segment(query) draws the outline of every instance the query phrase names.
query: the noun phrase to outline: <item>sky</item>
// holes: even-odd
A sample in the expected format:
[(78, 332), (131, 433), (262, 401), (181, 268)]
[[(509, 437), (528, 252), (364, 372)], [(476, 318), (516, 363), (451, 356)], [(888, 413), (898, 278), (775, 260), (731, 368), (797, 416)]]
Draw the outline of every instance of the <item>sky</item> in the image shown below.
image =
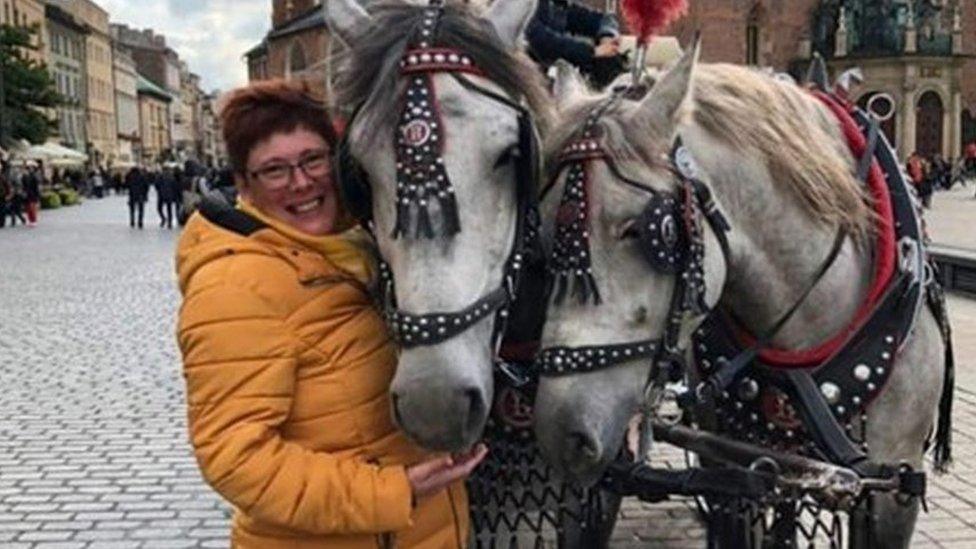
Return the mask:
[(245, 84), (247, 80), (247, 72), (243, 54), (261, 41), (271, 26), (271, 0), (94, 0), (108, 12), (112, 23), (121, 23), (137, 29), (150, 28), (165, 36), (167, 43), (188, 65), (191, 71), (201, 76), (201, 88), (207, 92), (217, 89), (226, 90)]

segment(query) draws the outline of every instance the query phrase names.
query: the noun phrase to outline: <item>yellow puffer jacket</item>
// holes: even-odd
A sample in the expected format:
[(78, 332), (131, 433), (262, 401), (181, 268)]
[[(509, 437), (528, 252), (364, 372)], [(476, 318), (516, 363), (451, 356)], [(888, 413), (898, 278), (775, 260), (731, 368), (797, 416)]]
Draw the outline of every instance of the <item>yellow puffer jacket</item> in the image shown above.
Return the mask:
[(197, 213), (190, 220), (178, 245), (177, 270), (184, 299), (179, 317), (178, 336), (188, 393), (189, 430), (199, 466), (207, 482), (236, 508), (232, 534), (233, 547), (263, 549), (410, 547), (435, 549), (465, 546), (468, 534), (468, 505), (462, 483), (413, 505), (404, 466), (432, 457), (400, 435), (391, 420), (388, 390), (396, 365), (396, 355), (388, 331), (361, 281), (329, 261), (323, 252), (268, 225), (249, 234), (225, 219), (240, 220), (244, 213), (227, 208), (216, 224)]

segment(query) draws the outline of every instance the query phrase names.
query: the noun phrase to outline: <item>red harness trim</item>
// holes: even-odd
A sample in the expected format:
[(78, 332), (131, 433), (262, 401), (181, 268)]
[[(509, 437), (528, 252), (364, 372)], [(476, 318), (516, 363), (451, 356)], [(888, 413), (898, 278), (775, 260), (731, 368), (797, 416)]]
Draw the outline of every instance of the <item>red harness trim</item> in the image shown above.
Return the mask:
[[(829, 340), (816, 347), (799, 350), (787, 350), (772, 348), (763, 349), (759, 354), (760, 360), (767, 365), (780, 368), (809, 368), (818, 366), (839, 350), (852, 334), (866, 321), (887, 287), (894, 273), (896, 258), (896, 247), (892, 206), (885, 176), (878, 162), (873, 160), (868, 174), (867, 183), (878, 219), (877, 234), (875, 249), (876, 258), (872, 285), (851, 323)], [(813, 95), (818, 99), (834, 114), (855, 159), (863, 155), (867, 147), (866, 139), (849, 112), (854, 106), (842, 102), (833, 96), (814, 90)], [(741, 340), (751, 346), (756, 338), (742, 332)]]

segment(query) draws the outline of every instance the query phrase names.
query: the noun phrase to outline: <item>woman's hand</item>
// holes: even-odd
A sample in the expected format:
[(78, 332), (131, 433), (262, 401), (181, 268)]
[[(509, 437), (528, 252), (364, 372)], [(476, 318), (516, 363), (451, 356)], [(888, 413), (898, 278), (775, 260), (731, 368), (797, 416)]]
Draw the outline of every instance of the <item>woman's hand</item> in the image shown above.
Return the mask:
[(406, 469), (407, 475), (415, 501), (436, 493), (456, 481), (467, 477), (484, 458), (487, 454), (488, 450), (484, 444), (478, 444), (466, 453), (446, 456), (437, 458), (417, 464)]

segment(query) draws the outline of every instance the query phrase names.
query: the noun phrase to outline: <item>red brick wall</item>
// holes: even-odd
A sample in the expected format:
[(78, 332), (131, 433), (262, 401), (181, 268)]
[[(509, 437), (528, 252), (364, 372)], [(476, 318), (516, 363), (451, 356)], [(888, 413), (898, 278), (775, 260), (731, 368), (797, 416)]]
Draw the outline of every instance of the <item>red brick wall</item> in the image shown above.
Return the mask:
[[(961, 75), (961, 88), (963, 96), (963, 109), (967, 108), (972, 112), (976, 113), (976, 59), (970, 59), (965, 62)], [(970, 55), (976, 54), (976, 5), (964, 0), (963, 15), (963, 52)]]
[[(272, 13), (272, 22), (273, 28), (277, 28), (299, 15), (304, 13), (311, 9), (315, 3), (314, 0), (273, 0)], [(291, 10), (287, 9), (289, 4), (291, 4)]]
[[(746, 28), (750, 13), (755, 9), (759, 15), (760, 29), (759, 64), (772, 66), (779, 70), (786, 70), (789, 64), (797, 55), (800, 39), (808, 36), (812, 23), (812, 10), (819, 4), (818, 0), (689, 0), (689, 13), (663, 33), (677, 36), (683, 45), (690, 43), (696, 31), (702, 31), (702, 60), (710, 62), (746, 63)], [(581, 0), (592, 8), (603, 10), (605, 0)]]
[(324, 28), (316, 28), (274, 39), (269, 42), (268, 49), (268, 72), (271, 77), (284, 77), (287, 72), (287, 65), (291, 48), (295, 42), (300, 43), (306, 56), (307, 66), (311, 67), (325, 58), (327, 34)]

